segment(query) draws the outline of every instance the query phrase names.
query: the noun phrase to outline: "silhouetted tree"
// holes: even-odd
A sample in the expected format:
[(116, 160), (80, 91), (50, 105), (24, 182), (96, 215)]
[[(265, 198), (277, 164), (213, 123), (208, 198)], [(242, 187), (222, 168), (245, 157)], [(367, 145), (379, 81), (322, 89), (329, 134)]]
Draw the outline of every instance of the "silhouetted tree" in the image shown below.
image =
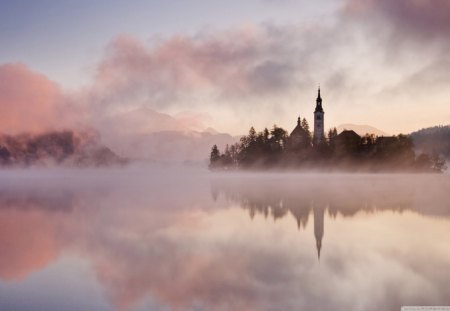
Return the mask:
[(357, 167), (363, 165), (367, 168), (376, 170), (383, 169), (414, 169), (422, 171), (444, 171), (447, 167), (444, 159), (436, 153), (431, 156), (427, 154), (421, 154), (416, 159), (412, 141), (409, 136), (401, 135), (389, 137), (375, 137), (372, 133), (361, 137), (352, 131), (347, 131), (337, 135), (337, 128), (329, 129), (327, 138), (323, 137), (318, 144), (311, 145), (311, 135), (307, 121), (303, 119), (300, 124), (300, 129), (295, 131), (296, 142), (294, 144), (286, 130), (276, 125), (269, 131), (266, 127), (262, 132), (257, 132), (252, 126), (247, 135), (242, 137), (239, 143), (226, 147), (222, 155), (216, 145), (212, 147), (210, 158), (210, 167), (228, 169), (232, 168), (271, 167), (282, 165), (294, 165), (298, 167), (316, 165), (323, 167), (339, 166), (344, 167)]
[(288, 136), (287, 131), (281, 128), (276, 125), (275, 124), (270, 132), (271, 136), (270, 142), (271, 150), (272, 153), (278, 153), (282, 152), (286, 145), (286, 143)]
[(431, 156), (430, 161), (431, 159), (431, 169), (434, 171), (438, 172), (442, 172), (446, 170), (447, 168), (446, 162), (444, 158), (441, 156), (434, 150), (432, 155)]
[(373, 146), (375, 144), (376, 140), (376, 138), (374, 134), (370, 134), (366, 133), (362, 138), (362, 144), (364, 145)]
[(220, 152), (217, 146), (218, 145), (214, 145), (211, 150), (210, 157), (210, 168), (214, 168), (218, 166), (219, 165), (220, 157), (221, 157)]
[(225, 167), (225, 168), (229, 168), (233, 163), (233, 160), (231, 154), (230, 148), (228, 144), (227, 143), (223, 156), (222, 154), (220, 158), (221, 162), (221, 165)]
[(334, 151), (335, 147), (335, 140), (338, 135), (336, 127), (332, 128), (334, 129), (329, 129), (328, 134), (328, 143), (331, 150), (332, 151)]
[(431, 159), (429, 155), (428, 154), (424, 154), (422, 153), (416, 158), (415, 163), (415, 168), (420, 171), (427, 171), (431, 169), (432, 165)]
[(301, 126), (305, 132), (306, 135), (304, 141), (304, 147), (308, 147), (311, 145), (312, 141), (312, 133), (311, 133), (309, 125), (306, 119), (307, 118), (303, 118), (301, 124)]
[(336, 136), (337, 138), (338, 132), (337, 134), (337, 130), (335, 127), (332, 129), (330, 128), (328, 132), (328, 141), (331, 142)]
[(267, 144), (269, 143), (269, 136), (270, 134), (268, 129), (266, 127), (263, 132), (264, 143)]
[(306, 133), (307, 131), (308, 135), (311, 135), (310, 128), (308, 123), (306, 119), (307, 118), (303, 118), (301, 122), (301, 126), (305, 131)]

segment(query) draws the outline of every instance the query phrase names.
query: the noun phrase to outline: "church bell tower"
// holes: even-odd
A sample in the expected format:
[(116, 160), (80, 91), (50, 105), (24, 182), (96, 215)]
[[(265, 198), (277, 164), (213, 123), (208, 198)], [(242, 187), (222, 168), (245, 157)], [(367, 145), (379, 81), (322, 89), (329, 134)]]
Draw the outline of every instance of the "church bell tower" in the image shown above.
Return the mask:
[(324, 139), (324, 111), (322, 107), (322, 100), (320, 92), (320, 88), (319, 86), (318, 92), (318, 96), (316, 100), (316, 105), (314, 113), (314, 129), (313, 142), (315, 145), (319, 144), (322, 139)]

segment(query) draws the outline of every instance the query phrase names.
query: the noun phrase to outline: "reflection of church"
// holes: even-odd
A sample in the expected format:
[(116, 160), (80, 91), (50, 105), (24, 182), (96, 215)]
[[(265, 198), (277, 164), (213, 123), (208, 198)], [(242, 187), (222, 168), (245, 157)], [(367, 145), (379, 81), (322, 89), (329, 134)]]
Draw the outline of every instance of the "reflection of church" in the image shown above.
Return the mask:
[[(322, 242), (324, 234), (324, 222), (326, 206), (322, 203), (311, 201), (312, 206), (312, 210), (314, 225), (314, 233), (316, 244), (317, 254), (319, 260), (322, 246)], [(295, 217), (297, 224), (299, 230), (306, 227), (310, 213), (311, 213), (311, 208), (304, 209), (300, 206), (290, 208), (290, 213)]]
[[(403, 179), (396, 181), (390, 181), (352, 178), (345, 180), (320, 176), (308, 177), (296, 177), (298, 182), (293, 182), (290, 176), (280, 179), (262, 181), (253, 177), (225, 180), (216, 180), (212, 185), (212, 194), (215, 201), (221, 193), (227, 202), (236, 202), (242, 208), (248, 211), (251, 218), (258, 214), (267, 218), (280, 219), (286, 217), (294, 217), (299, 230), (304, 230), (313, 216), (313, 230), (318, 258), (322, 257), (323, 250), (324, 226), (325, 214), (331, 218), (336, 218), (338, 214), (344, 217), (351, 217), (363, 209), (367, 213), (388, 210), (403, 211), (413, 208), (413, 196), (416, 192), (415, 184), (405, 184)], [(448, 212), (448, 204), (443, 203), (442, 209)], [(425, 201), (429, 200), (428, 193), (423, 193), (426, 197)], [(448, 192), (441, 195), (448, 199)], [(449, 202), (445, 198), (442, 202)], [(353, 195), (348, 195), (350, 191)]]
[(294, 216), (299, 230), (304, 230), (307, 226), (312, 214), (313, 217), (313, 228), (318, 259), (320, 259), (322, 248), (322, 242), (324, 235), (324, 220), (326, 210), (331, 217), (335, 217), (336, 213), (330, 205), (328, 201), (316, 193), (317, 188), (301, 195), (298, 191), (293, 191), (287, 187), (278, 188), (278, 186), (262, 189), (257, 186), (254, 187), (250, 184), (242, 185), (231, 183), (217, 183), (212, 190), (213, 198), (216, 200), (220, 192), (224, 193), (226, 201), (232, 201), (239, 202), (242, 208), (247, 209), (251, 218), (257, 214), (261, 214), (265, 217), (273, 217), (274, 220), (283, 218), (289, 215)]
[(324, 235), (324, 220), (325, 208), (322, 206), (318, 207), (313, 208), (314, 218), (314, 232), (318, 257), (319, 261), (320, 259), (320, 254), (322, 243), (322, 239)]

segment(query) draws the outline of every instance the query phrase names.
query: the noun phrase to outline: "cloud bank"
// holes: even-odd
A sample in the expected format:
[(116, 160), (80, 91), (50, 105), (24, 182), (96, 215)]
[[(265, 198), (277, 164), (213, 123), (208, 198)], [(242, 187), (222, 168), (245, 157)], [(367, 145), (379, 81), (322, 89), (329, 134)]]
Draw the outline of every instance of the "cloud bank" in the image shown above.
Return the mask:
[(32, 71), (26, 66), (22, 64), (6, 64), (0, 66), (0, 125), (2, 133), (11, 134), (15, 134), (28, 131), (28, 132), (43, 131), (67, 125), (70, 126), (70, 120), (72, 116), (68, 108), (65, 96), (56, 83), (50, 80), (43, 75)]

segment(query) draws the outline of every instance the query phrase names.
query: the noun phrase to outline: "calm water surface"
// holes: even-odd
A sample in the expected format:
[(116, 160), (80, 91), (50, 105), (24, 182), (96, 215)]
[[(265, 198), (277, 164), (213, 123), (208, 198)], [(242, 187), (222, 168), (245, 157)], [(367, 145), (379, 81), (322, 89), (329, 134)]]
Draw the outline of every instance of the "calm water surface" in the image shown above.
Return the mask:
[(350, 175), (298, 174), (213, 174), (201, 169), (158, 168), (109, 171), (4, 171), (0, 177), (0, 310), (95, 310), (384, 310), (400, 310), (401, 305), (450, 305), (450, 175)]

